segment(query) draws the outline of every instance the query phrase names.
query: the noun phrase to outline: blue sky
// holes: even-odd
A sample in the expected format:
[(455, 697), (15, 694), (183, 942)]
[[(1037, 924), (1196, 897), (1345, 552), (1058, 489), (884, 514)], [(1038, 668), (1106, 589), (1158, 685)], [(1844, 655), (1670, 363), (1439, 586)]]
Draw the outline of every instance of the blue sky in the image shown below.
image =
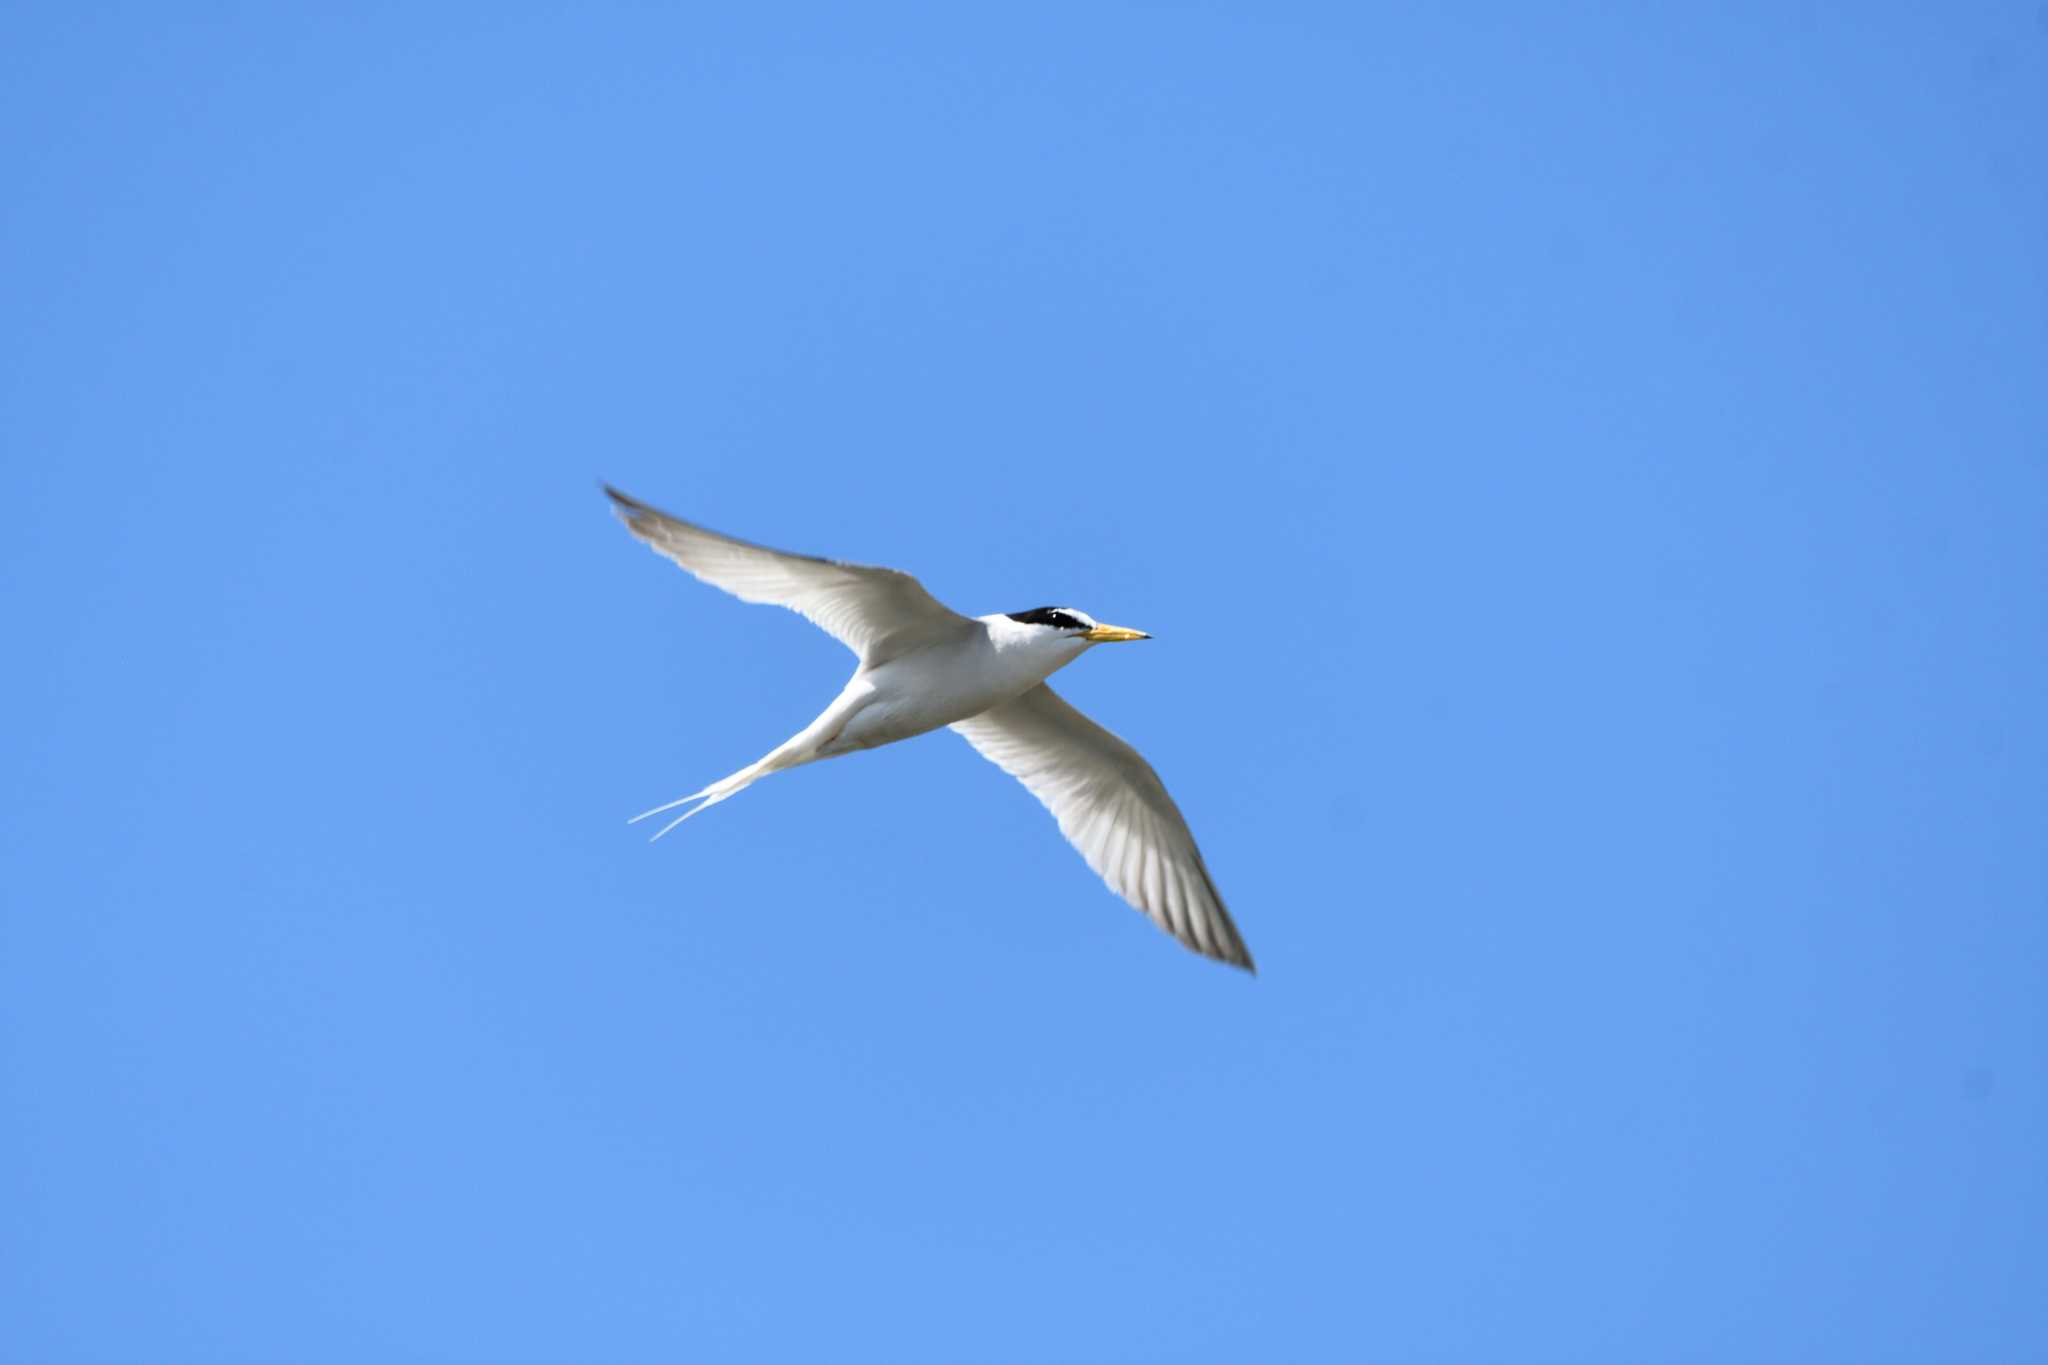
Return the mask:
[[(2048, 1357), (2048, 612), (2048, 23), (2034, 5), (1674, 7), (12, 6), (0, 24), (1, 604), (11, 645), (0, 679), (0, 1358), (9, 1361), (2018, 1361)], [(707, 524), (794, 549), (902, 566), (969, 613), (1067, 603), (1158, 636), (1070, 669), (1065, 694), (1149, 754), (1188, 814), (1263, 970), (1256, 981), (1187, 955), (1105, 892), (1025, 792), (948, 734), (775, 778), (649, 848), (623, 818), (740, 766), (800, 727), (842, 682), (850, 657), (799, 619), (707, 590), (631, 542), (605, 511), (601, 478)]]

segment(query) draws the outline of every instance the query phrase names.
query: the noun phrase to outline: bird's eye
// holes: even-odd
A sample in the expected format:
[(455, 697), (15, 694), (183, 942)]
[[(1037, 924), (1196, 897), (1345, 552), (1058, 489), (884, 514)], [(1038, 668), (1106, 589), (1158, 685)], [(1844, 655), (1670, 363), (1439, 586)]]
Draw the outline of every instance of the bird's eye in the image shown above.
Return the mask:
[(1073, 630), (1084, 631), (1089, 629), (1089, 625), (1068, 612), (1058, 608), (1044, 607), (1025, 612), (1011, 613), (1010, 619), (1026, 624), (1039, 625), (1058, 630)]

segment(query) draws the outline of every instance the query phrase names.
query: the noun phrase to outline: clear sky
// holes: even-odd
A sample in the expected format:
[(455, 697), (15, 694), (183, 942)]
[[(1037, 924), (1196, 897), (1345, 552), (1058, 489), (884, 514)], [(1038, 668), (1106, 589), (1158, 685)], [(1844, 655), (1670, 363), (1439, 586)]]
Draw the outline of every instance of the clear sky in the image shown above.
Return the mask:
[[(0, 24), (0, 621), (0, 1361), (13, 1362), (2022, 1362), (2048, 1349), (2048, 19), (2037, 5), (1717, 6), (10, 6)], [(652, 847), (623, 818), (741, 766), (802, 726), (843, 682), (851, 656), (793, 615), (728, 599), (648, 554), (607, 515), (600, 479), (712, 526), (793, 549), (904, 567), (967, 613), (1070, 604), (1158, 639), (1087, 656), (1059, 685), (1150, 756), (1187, 812), (1263, 970), (1256, 980), (1187, 954), (1103, 889), (1028, 794), (947, 733), (768, 780)]]

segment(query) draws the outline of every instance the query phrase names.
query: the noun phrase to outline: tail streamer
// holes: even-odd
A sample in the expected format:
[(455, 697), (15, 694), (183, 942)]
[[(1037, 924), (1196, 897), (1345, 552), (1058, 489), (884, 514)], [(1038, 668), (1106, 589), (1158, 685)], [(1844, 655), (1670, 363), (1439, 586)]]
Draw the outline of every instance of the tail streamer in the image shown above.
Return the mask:
[(766, 773), (762, 763), (756, 763), (714, 783), (697, 792), (668, 802), (633, 817), (626, 823), (633, 824), (692, 802), (702, 802), (668, 822), (650, 838), (649, 843), (659, 840), (689, 818), (737, 794)]

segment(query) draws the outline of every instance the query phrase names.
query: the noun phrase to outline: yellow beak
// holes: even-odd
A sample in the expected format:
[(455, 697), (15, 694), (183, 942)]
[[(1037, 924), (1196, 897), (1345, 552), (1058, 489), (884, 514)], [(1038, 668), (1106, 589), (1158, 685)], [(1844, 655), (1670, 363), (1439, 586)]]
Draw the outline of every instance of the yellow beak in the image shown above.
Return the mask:
[(1098, 624), (1088, 631), (1083, 638), (1093, 643), (1121, 642), (1147, 639), (1152, 638), (1145, 632), (1118, 626), (1103, 624)]

